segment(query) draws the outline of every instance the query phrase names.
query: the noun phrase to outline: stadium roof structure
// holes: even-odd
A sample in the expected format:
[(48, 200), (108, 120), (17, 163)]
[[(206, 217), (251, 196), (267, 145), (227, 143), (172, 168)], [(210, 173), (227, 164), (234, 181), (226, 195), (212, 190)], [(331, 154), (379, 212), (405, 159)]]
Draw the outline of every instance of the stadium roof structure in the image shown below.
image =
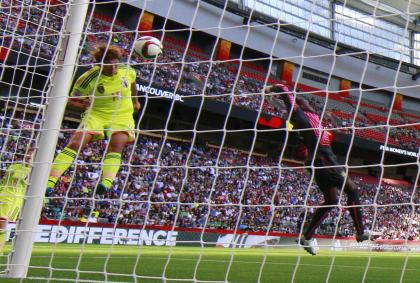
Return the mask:
[(383, 15), (395, 15), (395, 17), (387, 18), (387, 20), (403, 26), (405, 26), (407, 19), (407, 15), (409, 18), (409, 24), (408, 28), (416, 32), (420, 32), (420, 0), (354, 0), (350, 0), (344, 1), (340, 0), (336, 2), (346, 2), (346, 5), (353, 7), (366, 12), (371, 12), (376, 8), (376, 14)]
[[(420, 0), (397, 0), (399, 1), (391, 0), (348, 0), (346, 5), (348, 5), (366, 12), (372, 12), (372, 10), (377, 9), (376, 13), (382, 15), (396, 15), (393, 17), (387, 17), (387, 20), (394, 23), (402, 26), (406, 26), (408, 19), (408, 29), (416, 33), (420, 33)], [(412, 80), (417, 80), (420, 76), (420, 71), (418, 70), (412, 74)]]
[[(393, 8), (398, 10), (399, 11), (407, 11), (408, 4), (409, 5), (409, 11), (407, 12), (414, 13), (420, 13), (420, 1), (418, 0), (410, 0), (412, 1), (404, 0), (397, 0), (399, 1), (391, 0), (380, 0), (380, 6), (382, 3), (382, 8), (386, 8), (385, 4), (386, 5)], [(372, 0), (361, 0), (364, 2), (372, 2)]]
[[(335, 0), (330, 3), (340, 4), (349, 7), (367, 14), (372, 14), (383, 20), (384, 20), (404, 28), (406, 25), (411, 36), (416, 33), (420, 35), (420, 0)], [(303, 39), (323, 47), (333, 50), (339, 55), (348, 54), (353, 57), (368, 61), (377, 65), (409, 74), (414, 81), (420, 77), (420, 66), (411, 62), (400, 62), (400, 60), (378, 54), (366, 52), (364, 49), (340, 42), (337, 42), (336, 39), (317, 34), (311, 31), (306, 39), (307, 30), (296, 25), (286, 25), (282, 27), (282, 32), (297, 38)], [(225, 6), (225, 0), (201, 0), (235, 14), (244, 18), (244, 24), (253, 22), (265, 25), (272, 28), (277, 29), (277, 24), (285, 22), (261, 11), (248, 8), (244, 6), (242, 1), (230, 1)], [(407, 14), (410, 17), (407, 24)]]

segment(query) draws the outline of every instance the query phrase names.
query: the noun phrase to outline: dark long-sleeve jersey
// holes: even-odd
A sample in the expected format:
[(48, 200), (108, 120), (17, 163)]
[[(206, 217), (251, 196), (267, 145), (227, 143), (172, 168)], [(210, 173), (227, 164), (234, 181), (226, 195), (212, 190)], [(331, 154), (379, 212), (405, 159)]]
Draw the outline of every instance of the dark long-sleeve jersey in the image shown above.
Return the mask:
[(295, 94), (285, 85), (279, 84), (274, 86), (272, 90), (274, 92), (281, 92), (281, 98), (284, 102), (289, 112), (292, 111), (291, 121), (294, 129), (303, 129), (299, 133), (303, 138), (303, 142), (308, 148), (310, 153), (313, 154), (319, 139), (319, 146), (323, 146), (330, 147), (331, 143), (330, 139), (326, 131), (324, 130), (319, 117), (312, 109), (303, 109), (295, 100)]

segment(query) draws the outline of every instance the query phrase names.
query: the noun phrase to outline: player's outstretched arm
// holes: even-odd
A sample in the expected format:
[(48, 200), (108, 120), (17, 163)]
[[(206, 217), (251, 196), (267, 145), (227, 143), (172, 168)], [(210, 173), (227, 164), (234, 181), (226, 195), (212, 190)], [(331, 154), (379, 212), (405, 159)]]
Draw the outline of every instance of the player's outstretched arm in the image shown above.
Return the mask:
[(297, 97), (286, 85), (282, 84), (277, 84), (275, 85), (268, 86), (264, 89), (265, 93), (275, 93), (275, 96), (271, 95), (268, 99), (268, 101), (271, 105), (277, 109), (281, 109), (280, 103), (275, 101), (277, 97), (281, 99), (284, 102), (289, 112), (293, 104), (293, 110), (295, 113), (299, 109), (303, 110), (304, 112), (308, 112), (316, 114), (316, 112), (309, 102), (309, 101), (302, 97)]
[(81, 109), (86, 111), (90, 106), (92, 102), (90, 98), (90, 94), (91, 94), (96, 84), (97, 78), (99, 76), (99, 72), (96, 68), (92, 68), (81, 75), (76, 81), (69, 95), (68, 106)]
[(91, 101), (90, 98), (86, 97), (87, 98), (77, 97), (70, 97), (68, 103), (69, 106), (71, 107), (78, 108), (83, 110), (87, 110), (90, 106), (91, 105)]
[[(269, 93), (273, 95), (269, 95), (267, 100), (270, 105), (271, 105), (278, 110), (282, 110), (283, 109), (279, 101), (279, 99), (283, 101), (287, 108), (287, 111), (290, 111), (293, 104), (294, 99), (294, 95), (285, 84), (277, 84), (273, 85), (269, 85), (264, 88), (264, 93)], [(293, 110), (294, 111), (295, 111), (297, 106), (295, 103)]]

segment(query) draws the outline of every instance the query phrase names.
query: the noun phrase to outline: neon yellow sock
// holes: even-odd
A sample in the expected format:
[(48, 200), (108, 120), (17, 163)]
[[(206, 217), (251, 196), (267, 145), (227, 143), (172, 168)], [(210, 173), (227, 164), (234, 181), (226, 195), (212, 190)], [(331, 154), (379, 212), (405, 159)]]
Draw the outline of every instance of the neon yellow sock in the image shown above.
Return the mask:
[(56, 177), (52, 176), (50, 176), (48, 180), (47, 187), (50, 188), (54, 188), (58, 180)]
[(5, 245), (6, 235), (6, 234), (5, 230), (0, 230), (0, 254), (3, 254), (3, 250)]
[(53, 183), (55, 178), (56, 181), (71, 165), (77, 154), (77, 152), (67, 147), (66, 147), (57, 155), (53, 162), (53, 164), (51, 168), (51, 176), (49, 179), (49, 185)]
[(104, 179), (100, 182), (108, 189), (112, 186), (113, 183), (113, 179)]
[(102, 183), (105, 187), (110, 188), (119, 170), (121, 162), (121, 154), (119, 153), (114, 152), (110, 152), (108, 153), (107, 153), (103, 162)]

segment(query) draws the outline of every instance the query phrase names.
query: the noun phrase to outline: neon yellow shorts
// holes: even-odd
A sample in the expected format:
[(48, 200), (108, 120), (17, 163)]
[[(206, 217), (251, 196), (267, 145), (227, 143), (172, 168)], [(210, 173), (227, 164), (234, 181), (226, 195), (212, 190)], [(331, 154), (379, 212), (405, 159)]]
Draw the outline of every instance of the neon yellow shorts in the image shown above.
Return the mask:
[(10, 221), (16, 221), (23, 203), (24, 196), (20, 194), (19, 195), (14, 193), (11, 189), (1, 189), (0, 192), (0, 217), (5, 218), (6, 218)]
[(116, 132), (127, 132), (129, 137), (129, 142), (135, 141), (135, 123), (131, 113), (128, 116), (127, 114), (121, 115), (111, 115), (111, 117), (96, 113), (92, 111), (92, 112), (84, 114), (78, 130), (81, 130), (91, 134), (94, 136), (94, 140), (103, 139), (106, 135), (108, 139)]

